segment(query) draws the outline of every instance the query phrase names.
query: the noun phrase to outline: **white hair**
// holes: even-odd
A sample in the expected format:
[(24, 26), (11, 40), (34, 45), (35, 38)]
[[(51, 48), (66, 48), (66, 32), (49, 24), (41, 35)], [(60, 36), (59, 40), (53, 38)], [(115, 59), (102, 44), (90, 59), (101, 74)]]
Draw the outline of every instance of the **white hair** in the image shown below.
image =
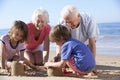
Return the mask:
[(64, 7), (61, 12), (61, 17), (63, 18), (69, 15), (70, 14), (74, 14), (72, 15), (77, 16), (79, 13), (79, 11), (76, 6), (70, 5), (68, 5)]
[(32, 17), (32, 21), (33, 23), (36, 22), (36, 21), (38, 17), (38, 15), (40, 15), (44, 17), (47, 23), (49, 22), (49, 16), (48, 12), (44, 9), (42, 8), (38, 8), (40, 9), (36, 9), (33, 13)]

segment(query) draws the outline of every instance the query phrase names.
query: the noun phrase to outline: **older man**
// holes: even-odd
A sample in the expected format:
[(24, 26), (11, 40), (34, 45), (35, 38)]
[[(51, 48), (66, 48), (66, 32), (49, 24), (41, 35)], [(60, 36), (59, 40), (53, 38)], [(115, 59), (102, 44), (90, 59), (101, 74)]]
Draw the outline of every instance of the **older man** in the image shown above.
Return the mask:
[[(96, 53), (96, 37), (98, 36), (99, 32), (96, 22), (92, 19), (92, 17), (83, 12), (79, 13), (78, 9), (74, 6), (70, 5), (68, 5), (64, 7), (61, 12), (61, 18), (59, 24), (65, 25), (69, 30), (71, 33), (72, 37), (78, 40), (79, 40), (88, 46), (92, 53), (95, 59)], [(60, 53), (60, 45), (57, 49), (57, 53)]]

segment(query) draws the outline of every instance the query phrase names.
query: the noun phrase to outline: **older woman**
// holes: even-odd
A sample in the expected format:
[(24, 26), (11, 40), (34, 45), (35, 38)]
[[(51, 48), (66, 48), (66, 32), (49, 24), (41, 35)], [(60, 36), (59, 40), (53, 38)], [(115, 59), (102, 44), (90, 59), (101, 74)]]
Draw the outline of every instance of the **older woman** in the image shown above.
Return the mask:
[(48, 61), (49, 51), (49, 34), (48, 36), (50, 29), (50, 25), (48, 24), (49, 22), (49, 17), (48, 13), (45, 9), (41, 8), (40, 9), (36, 9), (33, 14), (32, 19), (32, 21), (27, 24), (28, 26), (28, 33), (29, 31), (28, 36), (28, 40), (29, 41), (25, 42), (26, 50), (24, 56), (26, 59), (35, 65), (43, 65), (43, 63)]

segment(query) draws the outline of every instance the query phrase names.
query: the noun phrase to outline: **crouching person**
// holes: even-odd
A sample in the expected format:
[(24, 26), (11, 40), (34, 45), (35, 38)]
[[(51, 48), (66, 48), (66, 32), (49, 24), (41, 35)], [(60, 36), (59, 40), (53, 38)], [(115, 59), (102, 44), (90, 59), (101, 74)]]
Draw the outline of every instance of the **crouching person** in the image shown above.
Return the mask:
[(51, 31), (49, 37), (50, 37), (50, 41), (53, 42), (54, 42), (59, 46), (61, 47), (61, 60), (58, 62), (46, 62), (45, 65), (47, 67), (55, 67), (60, 68), (62, 67), (63, 69), (66, 64), (70, 66), (69, 67), (78, 75), (79, 74), (87, 74), (92, 71), (96, 64), (95, 65), (95, 60), (92, 54), (91, 53), (91, 52), (87, 46), (81, 42), (75, 39), (71, 38), (71, 34), (70, 33), (66, 27), (62, 25), (56, 25)]

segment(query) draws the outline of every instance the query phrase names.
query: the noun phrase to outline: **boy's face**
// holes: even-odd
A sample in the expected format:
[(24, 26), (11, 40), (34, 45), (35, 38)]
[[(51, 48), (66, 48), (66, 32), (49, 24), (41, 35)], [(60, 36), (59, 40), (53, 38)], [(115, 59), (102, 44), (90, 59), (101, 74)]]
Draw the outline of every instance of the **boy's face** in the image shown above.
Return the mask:
[(12, 39), (17, 42), (23, 39), (23, 35), (24, 36), (23, 32), (19, 30), (15, 30), (12, 34)]
[(56, 41), (56, 43), (55, 41), (56, 45), (61, 46), (63, 45), (63, 42), (61, 41)]

